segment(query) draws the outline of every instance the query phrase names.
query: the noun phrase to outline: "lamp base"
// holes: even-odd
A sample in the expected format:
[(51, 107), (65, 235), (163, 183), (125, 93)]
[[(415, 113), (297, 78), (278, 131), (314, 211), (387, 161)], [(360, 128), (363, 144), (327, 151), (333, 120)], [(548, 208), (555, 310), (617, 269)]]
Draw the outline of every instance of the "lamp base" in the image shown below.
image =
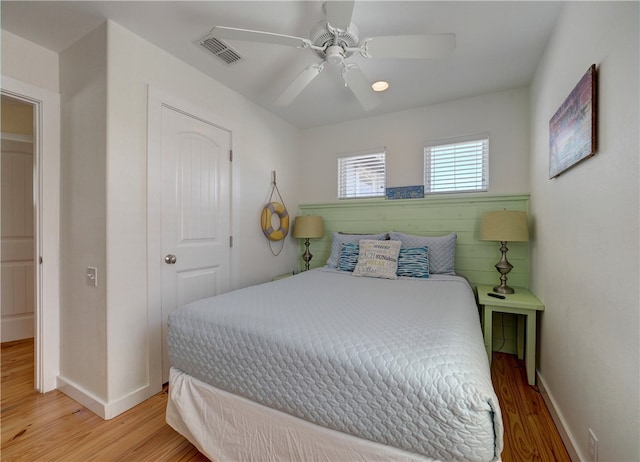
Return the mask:
[(512, 294), (516, 291), (506, 284), (507, 280), (507, 275), (513, 267), (507, 260), (507, 254), (508, 250), (506, 241), (502, 241), (500, 250), (501, 252), (501, 260), (494, 266), (501, 275), (500, 280), (500, 285), (493, 288), (494, 293), (507, 294)]
[(308, 271), (310, 268), (310, 260), (312, 259), (312, 255), (309, 250), (310, 243), (309, 238), (305, 238), (305, 251), (302, 257), (305, 263), (305, 271)]
[(506, 285), (501, 285), (493, 288), (493, 292), (503, 294), (511, 294), (516, 293), (514, 289)]

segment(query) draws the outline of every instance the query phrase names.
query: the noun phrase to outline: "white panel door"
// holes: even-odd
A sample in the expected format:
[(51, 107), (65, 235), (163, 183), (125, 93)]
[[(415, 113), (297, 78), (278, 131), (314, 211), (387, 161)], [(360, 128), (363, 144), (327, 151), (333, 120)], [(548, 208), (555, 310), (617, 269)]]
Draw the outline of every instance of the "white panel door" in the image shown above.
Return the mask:
[(173, 310), (192, 301), (226, 292), (230, 285), (230, 133), (207, 122), (168, 107), (162, 107), (162, 195), (161, 202), (162, 228), (161, 232), (162, 250), (162, 307), (163, 383), (168, 381), (169, 364), (167, 348), (167, 317)]
[(1, 144), (1, 224), (0, 303), (1, 323), (0, 340), (4, 342), (34, 337), (35, 284), (34, 235), (34, 206), (33, 183), (33, 143), (2, 139)]

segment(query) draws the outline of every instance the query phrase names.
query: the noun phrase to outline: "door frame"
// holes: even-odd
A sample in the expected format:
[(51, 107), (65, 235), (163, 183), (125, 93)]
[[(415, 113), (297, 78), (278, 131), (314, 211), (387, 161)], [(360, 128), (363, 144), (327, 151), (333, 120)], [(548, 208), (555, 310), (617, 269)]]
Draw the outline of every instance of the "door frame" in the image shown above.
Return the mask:
[(55, 389), (60, 369), (60, 163), (61, 141), (60, 118), (60, 94), (2, 75), (0, 89), (2, 94), (34, 106), (34, 133), (33, 137), (34, 157), (34, 197), (36, 210), (34, 223), (35, 239), (35, 310), (34, 387), (42, 393)]
[[(233, 131), (224, 125), (219, 116), (212, 112), (150, 85), (148, 91), (147, 166), (147, 305), (149, 324), (149, 379), (151, 385), (162, 384), (162, 302), (161, 291), (162, 267), (164, 263), (162, 259), (161, 220), (161, 192), (162, 188), (161, 173), (162, 141), (162, 108), (166, 107), (199, 119), (229, 133), (230, 148), (233, 149)], [(233, 235), (233, 161), (229, 167), (229, 232)], [(230, 248), (229, 286), (234, 287), (232, 266), (233, 262), (233, 248)]]

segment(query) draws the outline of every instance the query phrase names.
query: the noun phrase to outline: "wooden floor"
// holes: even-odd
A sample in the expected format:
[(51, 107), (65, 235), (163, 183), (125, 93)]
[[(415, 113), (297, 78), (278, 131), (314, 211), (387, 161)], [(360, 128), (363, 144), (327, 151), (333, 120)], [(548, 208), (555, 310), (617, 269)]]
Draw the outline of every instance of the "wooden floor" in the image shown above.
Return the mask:
[(491, 367), (492, 381), (499, 400), (505, 429), (504, 436), (505, 447), (502, 456), (503, 462), (550, 461), (571, 461), (543, 399), (537, 388), (527, 384), (525, 363), (513, 355), (494, 352)]
[[(164, 416), (168, 393), (163, 392), (111, 420), (104, 421), (59, 391), (40, 394), (33, 390), (33, 341), (28, 341), (2, 343), (1, 364), (0, 458), (3, 462), (16, 461), (128, 461), (209, 461), (188, 442), (166, 424)], [(502, 456), (503, 462), (550, 461), (570, 461), (540, 394), (526, 384), (524, 364), (509, 355), (495, 353), (492, 365), (492, 378), (499, 397), (505, 423), (505, 450)]]

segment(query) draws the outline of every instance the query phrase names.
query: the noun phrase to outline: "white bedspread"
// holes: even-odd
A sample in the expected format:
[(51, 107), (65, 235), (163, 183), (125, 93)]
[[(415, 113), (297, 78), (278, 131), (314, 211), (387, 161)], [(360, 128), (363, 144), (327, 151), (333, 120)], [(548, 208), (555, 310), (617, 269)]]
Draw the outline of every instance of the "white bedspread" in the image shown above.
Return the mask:
[(349, 273), (320, 269), (271, 283), (240, 290), (187, 305), (171, 315), (169, 321), (169, 352), (173, 366), (216, 388), (330, 429), (439, 460), (497, 461), (502, 450), (502, 422), (497, 398), (493, 390), (476, 307), (471, 289), (463, 278), (442, 275), (426, 280), (410, 279), (388, 280), (352, 277)]

